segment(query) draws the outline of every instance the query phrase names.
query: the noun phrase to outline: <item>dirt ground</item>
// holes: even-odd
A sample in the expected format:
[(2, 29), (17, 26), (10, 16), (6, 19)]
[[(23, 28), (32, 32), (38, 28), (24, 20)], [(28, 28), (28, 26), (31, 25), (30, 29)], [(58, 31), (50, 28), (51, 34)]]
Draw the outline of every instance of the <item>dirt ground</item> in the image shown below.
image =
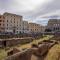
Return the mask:
[(33, 54), (31, 60), (60, 60), (60, 44), (57, 44), (55, 45), (50, 49), (46, 55), (47, 56), (43, 56), (39, 57), (34, 55)]

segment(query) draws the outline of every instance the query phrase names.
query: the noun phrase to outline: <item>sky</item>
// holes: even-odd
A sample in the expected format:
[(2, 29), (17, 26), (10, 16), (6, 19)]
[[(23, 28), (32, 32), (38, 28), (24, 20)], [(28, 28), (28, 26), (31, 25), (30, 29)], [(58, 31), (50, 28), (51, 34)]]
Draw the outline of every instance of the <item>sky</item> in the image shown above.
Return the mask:
[(15, 14), (22, 15), (24, 20), (26, 20), (30, 22), (34, 22), (44, 25), (46, 25), (50, 17), (51, 18), (59, 18), (60, 16), (60, 0), (0, 0), (0, 13), (3, 14), (5, 12), (14, 13)]

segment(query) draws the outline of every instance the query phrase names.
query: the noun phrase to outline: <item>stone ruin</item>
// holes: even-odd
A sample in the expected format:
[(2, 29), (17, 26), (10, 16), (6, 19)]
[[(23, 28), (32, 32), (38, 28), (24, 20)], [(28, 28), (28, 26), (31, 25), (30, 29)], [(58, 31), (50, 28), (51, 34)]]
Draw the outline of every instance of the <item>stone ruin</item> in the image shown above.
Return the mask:
[(32, 53), (31, 49), (26, 49), (28, 50), (25, 50), (21, 52), (19, 52), (7, 57), (5, 60), (31, 60)]
[(20, 52), (21, 51), (17, 48), (13, 48), (13, 49), (8, 51), (7, 54), (7, 56), (10, 56), (16, 53)]
[(50, 47), (56, 43), (52, 43), (50, 42), (46, 44), (45, 43), (43, 44), (37, 45), (39, 46), (33, 45), (31, 46), (34, 46), (29, 49), (26, 49), (22, 51), (20, 51), (14, 48), (13, 51), (15, 51), (11, 54), (10, 55), (11, 52), (8, 53), (8, 58), (7, 56), (5, 60), (31, 60), (32, 55), (38, 56), (41, 57), (43, 56), (48, 52), (49, 48), (52, 48)]

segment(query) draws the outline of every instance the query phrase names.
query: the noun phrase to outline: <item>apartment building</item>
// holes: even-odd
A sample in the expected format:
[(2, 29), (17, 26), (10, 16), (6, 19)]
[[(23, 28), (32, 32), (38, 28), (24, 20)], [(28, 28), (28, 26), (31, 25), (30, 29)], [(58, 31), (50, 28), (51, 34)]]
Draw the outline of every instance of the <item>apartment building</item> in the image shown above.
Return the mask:
[(28, 21), (23, 21), (23, 33), (29, 33), (29, 26)]
[(48, 21), (47, 28), (48, 30), (49, 28), (52, 32), (59, 31), (60, 31), (60, 19), (51, 19)]
[(46, 26), (41, 25), (40, 28), (40, 32), (45, 32)]
[(34, 23), (28, 23), (28, 21), (23, 21), (23, 17), (19, 15), (14, 14), (5, 12), (3, 15), (0, 15), (0, 32), (7, 32), (5, 33), (9, 32), (7, 33), (13, 33), (17, 34), (22, 33), (36, 33), (43, 32), (44, 31), (44, 27), (42, 25)]
[(5, 32), (11, 32), (17, 34), (18, 33), (22, 33), (23, 31), (22, 32), (23, 27), (22, 23), (23, 25), (22, 16), (10, 13), (5, 12), (3, 15), (5, 18), (5, 22), (4, 20), (5, 24), (4, 22), (5, 26)]
[(5, 28), (4, 21), (5, 21), (5, 17), (2, 15), (0, 15), (0, 32), (4, 32)]
[(39, 33), (43, 30), (41, 28), (43, 27), (39, 25), (41, 24), (31, 23), (29, 23), (29, 32), (32, 33)]

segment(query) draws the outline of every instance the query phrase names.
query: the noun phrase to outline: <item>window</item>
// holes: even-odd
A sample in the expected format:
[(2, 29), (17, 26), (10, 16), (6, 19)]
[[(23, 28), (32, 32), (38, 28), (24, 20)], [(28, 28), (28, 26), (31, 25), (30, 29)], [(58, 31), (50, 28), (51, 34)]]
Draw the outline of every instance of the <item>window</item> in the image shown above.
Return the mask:
[(7, 21), (8, 23), (8, 20)]
[(1, 19), (1, 15), (0, 17)]
[(17, 24), (17, 26), (18, 26), (18, 25)]
[(4, 20), (3, 21), (4, 23)]
[(3, 25), (4, 27), (4, 24)]
[(8, 24), (7, 25), (8, 27)]
[(57, 31), (57, 28), (56, 29)]
[(15, 19), (14, 22), (15, 24)]
[(57, 29), (59, 30), (59, 26)]
[(15, 21), (15, 18), (14, 19)]
[(56, 25), (57, 27), (57, 24)]
[(55, 28), (54, 26), (54, 30), (55, 32)]
[(53, 25), (56, 26), (56, 24)]
[(0, 25), (1, 27), (1, 23)]
[(14, 15), (14, 17), (15, 17), (15, 16)]
[(32, 29), (31, 30), (32, 32)]
[(36, 29), (35, 30), (36, 32)]
[(1, 20), (0, 20), (1, 23), (3, 21)]
[(7, 29), (8, 29), (8, 28), (7, 27)]

